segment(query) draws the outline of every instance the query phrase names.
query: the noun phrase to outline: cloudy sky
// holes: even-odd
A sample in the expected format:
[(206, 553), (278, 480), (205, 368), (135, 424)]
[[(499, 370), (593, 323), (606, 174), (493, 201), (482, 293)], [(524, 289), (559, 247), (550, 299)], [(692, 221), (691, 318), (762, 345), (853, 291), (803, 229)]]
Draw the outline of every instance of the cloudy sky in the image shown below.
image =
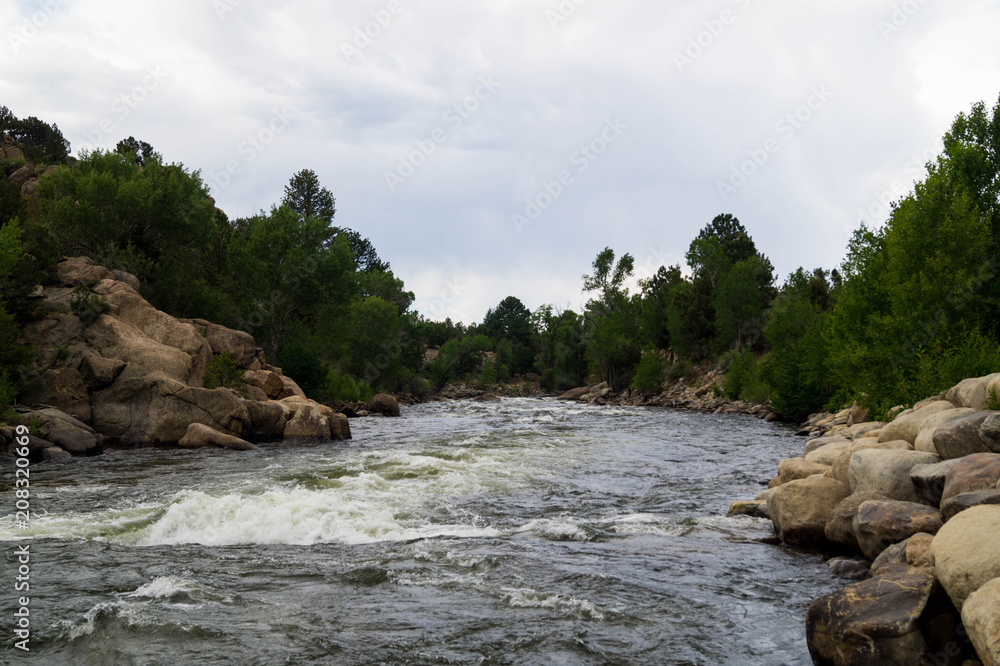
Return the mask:
[(130, 134), (151, 143), (167, 159), (201, 171), (219, 205), (232, 217), (248, 216), (277, 202), (291, 174), (311, 167), (338, 199), (337, 222), (366, 234), (418, 298), (416, 307), (429, 317), (475, 321), (507, 295), (518, 295), (531, 309), (545, 303), (580, 308), (582, 276), (603, 247), (634, 255), (640, 277), (664, 264), (679, 263), (697, 231), (721, 212), (736, 214), (783, 277), (798, 267), (837, 266), (851, 231), (861, 221), (884, 222), (886, 203), (908, 191), (955, 115), (981, 100), (992, 106), (1000, 94), (1000, 2), (968, 0), (842, 0), (822, 3), (781, 0), (640, 1), (636, 0), (355, 0), (174, 0), (167, 4), (100, 0), (0, 0), (0, 26), (5, 27), (0, 101), (20, 117), (34, 115), (59, 125), (77, 153), (83, 148), (110, 148)]

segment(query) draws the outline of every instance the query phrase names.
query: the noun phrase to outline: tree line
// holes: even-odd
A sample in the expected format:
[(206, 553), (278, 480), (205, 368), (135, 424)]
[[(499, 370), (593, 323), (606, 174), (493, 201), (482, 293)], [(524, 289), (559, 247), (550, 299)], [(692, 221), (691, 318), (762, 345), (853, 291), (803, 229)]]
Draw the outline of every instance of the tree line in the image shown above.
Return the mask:
[(695, 365), (711, 364), (728, 371), (723, 391), (730, 397), (770, 403), (777, 413), (790, 419), (855, 400), (881, 413), (943, 390), (963, 378), (1000, 369), (1000, 102), (991, 110), (981, 103), (957, 117), (944, 139), (945, 150), (927, 166), (927, 174), (878, 227), (862, 224), (848, 243), (845, 261), (834, 270), (799, 268), (778, 285), (773, 266), (737, 217), (723, 213), (709, 222), (689, 244), (684, 265), (664, 266), (633, 289), (634, 257), (604, 248), (581, 283), (589, 299), (580, 313), (545, 305), (531, 311), (514, 295), (503, 299), (477, 324), (428, 321), (411, 310), (415, 298), (362, 233), (336, 224), (336, 200), (311, 169), (294, 173), (272, 209), (234, 220), (216, 207), (199, 172), (166, 162), (149, 144), (129, 137), (113, 151), (94, 151), (73, 159), (58, 128), (0, 109), (0, 128), (31, 148), (35, 166), (58, 165), (29, 198), (6, 178), (24, 164), (24, 157), (0, 160), (0, 406), (8, 404), (31, 382), (40, 362), (19, 340), (19, 328), (40, 315), (30, 293), (62, 255), (87, 255), (99, 264), (138, 276), (146, 299), (174, 316), (205, 319), (252, 332), (271, 358), (311, 394), (333, 400), (360, 401), (378, 390), (426, 395), (460, 379), (486, 386), (523, 379), (557, 392), (598, 380), (617, 388), (658, 394), (666, 380), (692, 376)]

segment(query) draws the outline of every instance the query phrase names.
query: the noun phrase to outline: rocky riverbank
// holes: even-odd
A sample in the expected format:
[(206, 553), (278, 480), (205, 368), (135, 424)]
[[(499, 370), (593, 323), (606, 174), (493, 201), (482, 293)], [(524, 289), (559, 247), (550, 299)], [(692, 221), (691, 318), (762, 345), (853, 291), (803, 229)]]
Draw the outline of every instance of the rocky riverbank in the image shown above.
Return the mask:
[[(141, 297), (139, 281), (128, 273), (110, 271), (84, 258), (72, 258), (59, 263), (47, 283), (35, 291), (44, 316), (23, 329), (23, 339), (36, 349), (42, 363), (35, 386), (19, 407), (16, 422), (0, 429), (0, 452), (12, 455), (15, 425), (30, 427), (31, 460), (70, 460), (75, 456), (99, 454), (105, 446), (177, 445), (186, 447), (215, 446), (233, 449), (254, 449), (254, 442), (343, 440), (352, 437), (347, 416), (308, 398), (296, 383), (267, 361), (251, 335), (201, 320), (181, 320), (157, 310)], [(232, 387), (204, 388), (206, 370), (222, 355), (228, 356), (241, 374)], [(399, 416), (399, 405), (391, 396), (376, 396), (368, 406), (370, 413)]]
[(856, 407), (837, 414), (814, 415), (799, 432), (810, 437), (801, 457), (783, 460), (768, 489), (752, 500), (734, 502), (730, 513), (769, 517), (780, 540), (788, 545), (819, 550), (828, 556), (831, 573), (861, 581), (815, 601), (808, 611), (806, 626), (810, 654), (816, 664), (1000, 665), (1000, 412), (995, 411), (1000, 374), (966, 380), (948, 391), (897, 413), (889, 423), (864, 421), (868, 415)]

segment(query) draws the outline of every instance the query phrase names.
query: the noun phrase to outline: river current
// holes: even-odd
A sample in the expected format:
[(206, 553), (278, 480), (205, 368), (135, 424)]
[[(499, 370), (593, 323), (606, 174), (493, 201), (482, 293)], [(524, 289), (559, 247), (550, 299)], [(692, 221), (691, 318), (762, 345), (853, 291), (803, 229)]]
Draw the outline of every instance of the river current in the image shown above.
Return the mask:
[[(801, 452), (802, 443), (788, 428), (747, 417), (706, 415), (647, 408), (590, 407), (547, 400), (507, 399), (499, 403), (451, 402), (405, 408), (402, 419), (353, 419), (351, 442), (313, 446), (265, 445), (257, 452), (147, 449), (113, 452), (63, 465), (37, 464), (31, 469), (31, 653), (13, 649), (15, 549), (24, 534), (7, 514), (0, 521), (3, 556), (3, 652), (0, 663), (145, 665), (398, 664), (809, 664), (803, 617), (811, 600), (843, 585), (831, 577), (819, 556), (764, 543), (774, 533), (768, 520), (724, 517), (730, 500), (756, 496), (784, 458)], [(13, 512), (13, 471), (7, 467), (0, 490)]]

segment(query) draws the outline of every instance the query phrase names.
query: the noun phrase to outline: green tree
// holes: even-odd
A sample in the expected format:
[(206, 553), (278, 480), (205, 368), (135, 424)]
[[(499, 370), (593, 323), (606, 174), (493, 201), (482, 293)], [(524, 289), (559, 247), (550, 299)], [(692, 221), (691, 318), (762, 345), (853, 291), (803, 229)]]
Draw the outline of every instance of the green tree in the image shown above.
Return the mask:
[(332, 223), (336, 212), (334, 195), (326, 188), (322, 187), (315, 172), (309, 169), (303, 169), (292, 177), (284, 190), (284, 196), (281, 203), (285, 206), (305, 217), (315, 216), (321, 219), (328, 229)]
[(630, 383), (634, 369), (641, 356), (639, 321), (640, 297), (630, 297), (624, 283), (633, 273), (634, 259), (626, 253), (615, 264), (615, 253), (608, 247), (597, 256), (593, 264), (593, 274), (584, 276), (584, 292), (597, 292), (598, 297), (587, 303), (587, 353), (593, 367), (602, 379), (618, 390), (624, 389)]
[(149, 143), (135, 139), (132, 135), (127, 138), (118, 142), (115, 149), (116, 154), (124, 155), (132, 155), (137, 165), (143, 167), (152, 157), (155, 151)]
[(429, 371), (433, 388), (437, 392), (441, 391), (449, 382), (464, 377), (476, 369), (481, 368), (486, 352), (492, 348), (492, 342), (484, 335), (477, 335), (461, 338), (454, 338), (445, 343), (440, 349), (438, 354), (430, 364)]
[(734, 344), (737, 350), (741, 348), (748, 334), (754, 339), (748, 340), (751, 344), (762, 341), (764, 314), (773, 299), (774, 289), (773, 268), (767, 259), (759, 255), (754, 255), (736, 263), (719, 278), (713, 301), (716, 316), (715, 327), (721, 349)]
[(656, 274), (649, 279), (640, 282), (640, 287), (642, 291), (642, 307), (641, 318), (642, 340), (646, 345), (650, 345), (655, 349), (668, 350), (671, 346), (671, 341), (669, 325), (670, 291), (684, 280), (679, 265), (668, 267), (660, 267)]

